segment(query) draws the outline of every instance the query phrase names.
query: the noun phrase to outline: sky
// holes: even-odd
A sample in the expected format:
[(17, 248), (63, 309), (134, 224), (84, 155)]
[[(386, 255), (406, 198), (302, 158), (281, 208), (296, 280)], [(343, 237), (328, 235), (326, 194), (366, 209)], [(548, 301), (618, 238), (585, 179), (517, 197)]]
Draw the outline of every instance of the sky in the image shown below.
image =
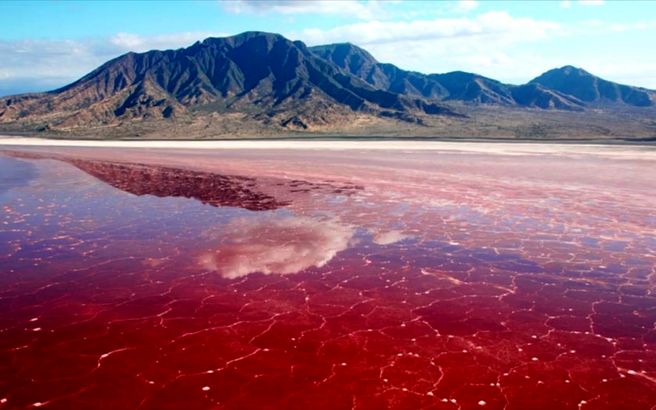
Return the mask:
[(350, 42), (366, 49), (380, 62), (391, 63), (404, 69), (430, 73), (440, 73), (458, 70), (473, 72), (513, 84), (523, 83), (552, 68), (568, 65), (578, 66), (609, 80), (656, 89), (656, 1), (563, 0), (541, 1), (481, 1), (315, 0), (290, 0), (129, 1), (2, 0), (0, 6), (0, 95), (49, 90), (70, 83), (110, 59), (127, 52), (186, 47), (203, 38), (228, 36), (247, 31), (275, 32), (310, 45)]

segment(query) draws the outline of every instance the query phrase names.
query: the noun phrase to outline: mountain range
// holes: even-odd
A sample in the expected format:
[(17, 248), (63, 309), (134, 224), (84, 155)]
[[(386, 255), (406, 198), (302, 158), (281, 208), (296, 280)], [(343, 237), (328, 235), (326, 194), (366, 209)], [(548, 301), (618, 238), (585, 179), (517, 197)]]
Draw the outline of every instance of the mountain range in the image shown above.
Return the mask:
[(381, 63), (365, 50), (349, 43), (310, 47), (277, 34), (258, 32), (247, 32), (232, 37), (210, 38), (182, 49), (126, 54), (109, 61), (75, 82), (57, 90), (0, 98), (0, 131), (42, 132), (59, 135), (150, 138), (165, 137), (192, 138), (256, 136), (301, 133), (364, 135), (384, 135), (553, 137), (619, 137), (625, 134), (641, 138), (656, 136), (656, 91), (611, 82), (597, 77), (582, 69), (570, 66), (553, 69), (522, 85), (510, 85), (477, 74), (458, 71), (441, 74), (426, 74), (404, 70), (391, 64)]

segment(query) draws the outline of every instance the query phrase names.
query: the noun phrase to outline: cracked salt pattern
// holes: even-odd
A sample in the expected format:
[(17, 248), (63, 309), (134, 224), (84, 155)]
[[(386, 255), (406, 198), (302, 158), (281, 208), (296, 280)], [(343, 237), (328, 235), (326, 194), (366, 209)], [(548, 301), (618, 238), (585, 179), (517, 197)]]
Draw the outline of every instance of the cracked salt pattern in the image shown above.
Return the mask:
[(47, 153), (35, 149), (0, 156), (0, 175), (12, 175), (0, 183), (0, 408), (242, 409), (246, 408), (381, 409), (656, 409), (656, 230), (653, 161), (599, 158), (594, 155), (491, 156), (457, 153), (421, 153), (383, 154), (298, 152), (164, 153), (50, 149)]

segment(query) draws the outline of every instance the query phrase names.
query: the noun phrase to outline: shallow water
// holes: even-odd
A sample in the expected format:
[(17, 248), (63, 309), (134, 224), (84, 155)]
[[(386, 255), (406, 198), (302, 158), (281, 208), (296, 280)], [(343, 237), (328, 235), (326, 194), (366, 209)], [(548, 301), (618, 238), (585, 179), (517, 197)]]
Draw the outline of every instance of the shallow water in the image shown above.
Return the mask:
[(0, 400), (0, 408), (254, 408), (339, 408), (646, 409), (656, 404), (656, 238), (654, 162), (625, 155), (612, 159), (589, 153), (512, 155), (447, 152), (393, 152), (241, 151), (37, 150), (27, 148), (0, 156), (0, 198)]

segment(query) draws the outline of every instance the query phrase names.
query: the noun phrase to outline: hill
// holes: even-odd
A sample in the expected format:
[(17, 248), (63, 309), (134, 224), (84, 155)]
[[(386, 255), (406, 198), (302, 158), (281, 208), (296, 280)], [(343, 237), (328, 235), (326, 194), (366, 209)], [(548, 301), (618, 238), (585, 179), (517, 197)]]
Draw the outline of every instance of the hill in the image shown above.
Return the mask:
[(571, 66), (549, 71), (524, 85), (507, 84), (477, 74), (458, 71), (440, 74), (422, 74), (379, 62), (366, 50), (349, 43), (310, 47), (274, 33), (248, 32), (231, 37), (210, 38), (181, 49), (126, 54), (109, 61), (73, 83), (53, 91), (0, 98), (0, 132), (39, 132), (60, 136), (80, 136), (134, 138), (195, 138), (261, 136), (306, 133), (329, 135), (362, 135), (506, 137), (593, 137), (620, 137), (624, 133), (643, 138), (656, 137), (656, 125), (653, 120), (655, 93), (649, 90), (613, 83)]

